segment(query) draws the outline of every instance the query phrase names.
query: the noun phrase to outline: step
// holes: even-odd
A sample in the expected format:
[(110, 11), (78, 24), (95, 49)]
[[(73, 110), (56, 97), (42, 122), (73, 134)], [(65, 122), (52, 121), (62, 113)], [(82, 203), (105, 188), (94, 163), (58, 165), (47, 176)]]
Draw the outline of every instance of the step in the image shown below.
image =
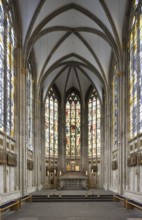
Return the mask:
[(32, 201), (35, 202), (83, 202), (87, 201), (96, 202), (112, 202), (113, 200), (113, 196), (111, 195), (99, 195), (99, 198), (98, 195), (63, 195), (59, 194), (61, 195), (33, 195), (32, 197)]

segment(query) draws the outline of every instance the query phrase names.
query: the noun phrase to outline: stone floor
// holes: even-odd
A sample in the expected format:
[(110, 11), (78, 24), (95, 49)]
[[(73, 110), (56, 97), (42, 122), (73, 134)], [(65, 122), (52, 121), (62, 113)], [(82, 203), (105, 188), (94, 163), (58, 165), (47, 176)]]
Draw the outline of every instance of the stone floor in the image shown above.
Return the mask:
[(140, 212), (132, 210), (127, 210), (123, 208), (122, 207), (121, 203), (113, 202), (101, 202), (97, 203), (97, 202), (92, 203), (88, 202), (78, 203), (80, 202), (74, 203), (58, 203), (54, 202), (56, 203), (37, 203), (25, 204), (23, 205), (21, 210), (17, 212), (5, 214), (2, 216), (2, 220), (127, 220), (130, 218), (141, 218), (142, 220), (142, 212)]
[[(135, 210), (128, 210), (122, 207), (122, 204), (119, 202), (69, 202), (65, 203), (65, 202), (61, 203), (61, 202), (51, 202), (46, 203), (27, 203), (23, 204), (22, 208), (20, 211), (16, 212), (10, 212), (6, 213), (2, 216), (2, 220), (142, 220), (142, 212)], [(68, 194), (66, 195), (73, 194), (79, 194), (79, 195), (84, 192), (80, 191), (76, 192), (72, 191), (63, 191), (62, 193)], [(102, 190), (94, 190), (94, 194), (102, 194)], [(47, 194), (47, 190), (43, 190), (42, 191), (33, 193), (36, 194), (38, 193), (41, 194), (41, 192)], [(110, 193), (110, 191), (103, 191), (103, 193)], [(53, 193), (53, 189), (48, 192)]]

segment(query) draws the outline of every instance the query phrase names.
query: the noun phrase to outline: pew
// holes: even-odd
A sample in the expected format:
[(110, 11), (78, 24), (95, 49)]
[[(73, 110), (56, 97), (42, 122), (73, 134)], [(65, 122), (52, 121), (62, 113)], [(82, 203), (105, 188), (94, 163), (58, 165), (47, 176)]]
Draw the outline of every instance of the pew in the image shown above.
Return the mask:
[(3, 212), (9, 209), (11, 211), (15, 210), (19, 210), (19, 201), (12, 201), (8, 202), (0, 206), (0, 220), (1, 218), (2, 212)]
[(23, 207), (22, 206), (22, 203), (25, 202), (32, 202), (32, 196), (31, 195), (28, 195), (24, 196), (18, 199), (19, 203), (19, 208)]
[(113, 201), (119, 202), (119, 201), (123, 203), (123, 207), (126, 207), (126, 203), (127, 199), (124, 197), (120, 195), (116, 194), (117, 195), (113, 195)]
[(136, 208), (142, 211), (142, 204), (132, 200), (127, 200), (126, 203), (126, 207), (127, 209), (131, 209)]

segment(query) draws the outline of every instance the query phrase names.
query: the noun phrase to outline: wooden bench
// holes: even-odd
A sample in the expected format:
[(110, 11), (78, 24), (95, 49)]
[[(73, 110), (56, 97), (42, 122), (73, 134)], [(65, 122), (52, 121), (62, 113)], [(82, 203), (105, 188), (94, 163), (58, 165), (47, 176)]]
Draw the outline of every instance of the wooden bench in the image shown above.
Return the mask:
[(113, 196), (113, 201), (119, 202), (119, 201), (123, 203), (123, 207), (126, 207), (126, 200), (128, 200), (124, 197), (120, 195), (116, 195), (118, 194), (114, 195)]
[(23, 202), (32, 202), (32, 196), (31, 195), (28, 195), (24, 196), (18, 199), (19, 203), (19, 208), (21, 208)]
[(142, 211), (142, 204), (132, 200), (127, 200), (126, 203), (126, 207), (127, 209), (131, 209), (136, 208)]
[(11, 201), (9, 202), (4, 204), (0, 206), (0, 218), (1, 220), (1, 216), (2, 212), (3, 212), (9, 209), (12, 211), (14, 210), (18, 210), (19, 208), (19, 201)]

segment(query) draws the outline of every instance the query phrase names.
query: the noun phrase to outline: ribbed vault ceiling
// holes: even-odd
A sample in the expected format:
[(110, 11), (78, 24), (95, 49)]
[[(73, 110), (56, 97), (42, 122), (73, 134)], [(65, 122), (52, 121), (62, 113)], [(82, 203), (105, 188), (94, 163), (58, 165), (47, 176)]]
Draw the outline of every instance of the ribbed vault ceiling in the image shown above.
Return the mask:
[(72, 0), (17, 0), (19, 7), (21, 17), (23, 50), (26, 58), (30, 55), (31, 51), (34, 52), (35, 61), (37, 72), (37, 80), (38, 88), (43, 90), (45, 95), (50, 85), (54, 82), (58, 88), (62, 95), (70, 88), (73, 87), (77, 88), (84, 97), (87, 90), (92, 82), (98, 91), (101, 98), (102, 96), (102, 88), (107, 89), (109, 69), (112, 53), (113, 53), (118, 63), (120, 71), (122, 67), (121, 54), (122, 56), (122, 40), (123, 22), (124, 22), (127, 0), (78, 0), (80, 1)]

